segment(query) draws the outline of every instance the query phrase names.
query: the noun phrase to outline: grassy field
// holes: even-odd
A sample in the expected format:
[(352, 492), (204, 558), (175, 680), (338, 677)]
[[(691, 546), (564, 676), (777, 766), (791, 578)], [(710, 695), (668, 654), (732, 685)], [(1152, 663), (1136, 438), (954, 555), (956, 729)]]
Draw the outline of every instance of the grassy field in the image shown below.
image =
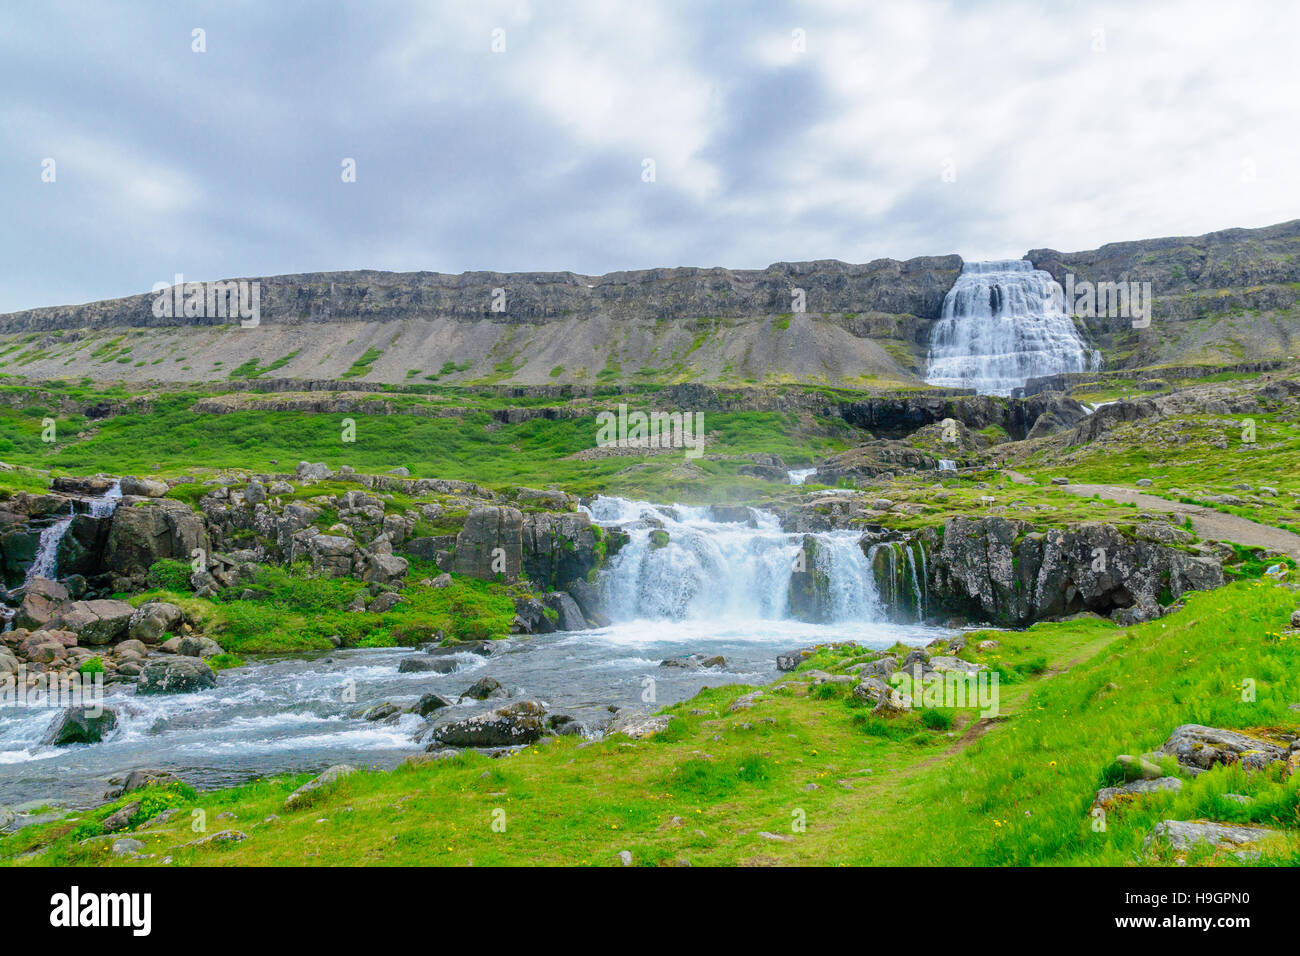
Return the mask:
[[(840, 685), (810, 686), (798, 673), (767, 688), (754, 707), (732, 712), (729, 706), (746, 688), (710, 689), (666, 711), (676, 717), (661, 736), (636, 742), (617, 736), (594, 743), (557, 737), (502, 760), (469, 753), (441, 762), (349, 776), (307, 809), (284, 810), (284, 798), (307, 777), (271, 779), (228, 790), (196, 795), (182, 787), (146, 792), (149, 815), (171, 805), (182, 811), (169, 826), (132, 830), (153, 857), (129, 862), (112, 857), (100, 822), (129, 799), (0, 839), (0, 860), (30, 865), (263, 864), (617, 865), (624, 849), (641, 865), (787, 863), (956, 865), (1155, 864), (1172, 862), (1169, 852), (1145, 852), (1141, 844), (1155, 822), (1168, 818), (1247, 822), (1283, 831), (1276, 844), (1263, 845), (1259, 865), (1300, 865), (1300, 778), (1219, 768), (1187, 781), (1181, 793), (1140, 798), (1110, 812), (1104, 832), (1095, 830), (1087, 813), (1095, 791), (1114, 780), (1114, 756), (1156, 749), (1178, 724), (1191, 722), (1268, 732), (1300, 724), (1300, 643), (1280, 628), (1297, 602), (1291, 588), (1252, 581), (1190, 596), (1183, 612), (1127, 630), (1098, 619), (1042, 624), (1021, 633), (972, 633), (971, 641), (994, 636), (1002, 646), (981, 656), (1002, 674), (1001, 719), (980, 724), (970, 709), (878, 721)], [(236, 844), (178, 848), (204, 835), (191, 827), (201, 809), (208, 833), (234, 828), (248, 837)], [(820, 655), (803, 666), (833, 669), (855, 657), (848, 651)], [(1201, 852), (1187, 862), (1247, 863)], [(1254, 681), (1254, 700), (1243, 700), (1242, 681)], [(1250, 796), (1249, 804), (1225, 799), (1227, 792)]]
[[(347, 464), (362, 472), (378, 472), (404, 465), (413, 476), (471, 480), (494, 488), (522, 485), (559, 486), (579, 494), (603, 490), (632, 495), (683, 496), (683, 500), (736, 501), (759, 493), (770, 483), (738, 473), (748, 454), (776, 454), (796, 465), (846, 449), (854, 432), (845, 422), (813, 423), (794, 413), (728, 411), (704, 416), (710, 440), (704, 458), (688, 459), (682, 453), (579, 459), (570, 456), (596, 447), (598, 427), (594, 412), (589, 417), (504, 424), (494, 421), (490, 412), (502, 404), (467, 393), (457, 397), (471, 408), (463, 416), (433, 417), (410, 414), (321, 413), (243, 410), (220, 415), (193, 411), (201, 392), (171, 392), (142, 397), (142, 407), (93, 422), (77, 411), (60, 413), (58, 405), (128, 398), (122, 390), (89, 391), (88, 387), (40, 390), (7, 385), (0, 408), (0, 461), (63, 473), (192, 474), (206, 470), (291, 471), (299, 460), (324, 461), (335, 467)], [(396, 404), (437, 406), (449, 403), (446, 396), (399, 395)], [(653, 390), (620, 399), (635, 408), (655, 408)], [(345, 418), (355, 422), (355, 441), (343, 441)], [(47, 418), (54, 420), (56, 442), (43, 441)]]

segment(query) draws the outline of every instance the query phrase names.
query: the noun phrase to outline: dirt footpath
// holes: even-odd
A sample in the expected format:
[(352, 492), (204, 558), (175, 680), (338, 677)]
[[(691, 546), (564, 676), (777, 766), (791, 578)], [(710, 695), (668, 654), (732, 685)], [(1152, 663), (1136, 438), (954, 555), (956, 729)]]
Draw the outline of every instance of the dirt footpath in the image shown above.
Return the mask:
[(1067, 492), (1084, 497), (1099, 495), (1105, 499), (1123, 503), (1134, 502), (1141, 510), (1190, 516), (1194, 530), (1200, 538), (1234, 542), (1242, 545), (1272, 549), (1285, 553), (1300, 562), (1300, 536), (1287, 531), (1202, 507), (1168, 500), (1127, 487), (1095, 484), (1068, 484), (1060, 487)]

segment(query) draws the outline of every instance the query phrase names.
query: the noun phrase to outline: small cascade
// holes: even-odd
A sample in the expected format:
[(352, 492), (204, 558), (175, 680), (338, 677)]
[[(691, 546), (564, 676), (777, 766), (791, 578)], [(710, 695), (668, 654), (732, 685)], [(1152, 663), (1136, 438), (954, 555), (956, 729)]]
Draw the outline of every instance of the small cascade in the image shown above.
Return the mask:
[(890, 620), (910, 622), (923, 621), (927, 615), (929, 602), (928, 591), (928, 572), (924, 548), (918, 539), (909, 541), (888, 541), (872, 545), (868, 551), (867, 556), (885, 614)]
[(782, 620), (791, 617), (791, 578), (800, 567), (811, 581), (816, 618), (827, 622), (883, 620), (871, 566), (860, 546), (860, 531), (830, 531), (804, 535), (782, 531), (777, 515), (750, 508), (750, 521), (718, 521), (707, 507), (664, 506), (601, 495), (586, 508), (596, 524), (625, 530), (629, 539), (611, 559), (601, 578), (602, 597), (615, 620)]
[(35, 557), (26, 574), (24, 587), (37, 577), (53, 580), (56, 574), (57, 556), (58, 546), (73, 519), (72, 511), (66, 517), (62, 517), (41, 531)]
[(816, 475), (818, 469), (814, 468), (802, 469), (790, 470), (787, 472), (790, 485), (803, 485), (810, 478)]
[[(68, 515), (61, 518), (41, 531), (35, 557), (25, 576), (24, 588), (34, 579), (38, 577), (55, 580), (57, 572), (58, 548), (76, 513), (76, 503), (71, 503)], [(107, 517), (113, 514), (122, 497), (119, 482), (115, 481), (104, 494), (86, 501), (86, 513), (95, 517)]]
[(924, 610), (924, 605), (922, 591), (918, 576), (916, 559), (910, 542), (903, 545), (903, 550), (906, 557), (907, 566), (911, 581), (914, 604), (918, 617), (923, 616)]
[(937, 470), (942, 471), (956, 471), (957, 467), (955, 460), (945, 459), (939, 459), (938, 462)]
[(1048, 272), (1034, 269), (1032, 263), (1024, 259), (967, 263), (946, 296), (941, 317), (932, 330), (925, 381), (934, 385), (972, 388), (981, 394), (1010, 395), (1013, 389), (1024, 387), (1028, 378), (1086, 371), (1099, 363), (1099, 354), (1086, 348), (1071, 318), (1063, 311), (1064, 292)]

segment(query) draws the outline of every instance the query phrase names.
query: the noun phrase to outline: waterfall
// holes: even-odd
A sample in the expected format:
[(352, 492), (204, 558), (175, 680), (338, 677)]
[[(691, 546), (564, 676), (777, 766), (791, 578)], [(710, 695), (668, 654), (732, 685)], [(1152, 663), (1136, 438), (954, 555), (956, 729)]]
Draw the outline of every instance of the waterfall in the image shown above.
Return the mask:
[[(26, 572), (23, 588), (37, 577), (55, 580), (57, 572), (58, 548), (76, 513), (75, 503), (71, 502), (69, 514), (42, 530), (33, 562)], [(118, 481), (114, 482), (104, 494), (87, 500), (87, 514), (97, 517), (106, 517), (113, 514), (122, 496)]]
[(915, 557), (910, 544), (904, 543), (903, 549), (907, 559), (907, 564), (911, 580), (916, 611), (918, 617), (923, 616), (924, 612), (924, 604), (921, 586), (919, 580)]
[(937, 470), (942, 471), (956, 471), (956, 463), (954, 460), (944, 459), (939, 459)]
[(803, 485), (809, 477), (815, 476), (817, 472), (817, 468), (802, 469), (790, 470), (787, 472), (790, 485)]
[(869, 561), (861, 548), (859, 531), (828, 531), (808, 535), (784, 532), (775, 514), (749, 508), (750, 521), (720, 521), (706, 507), (666, 506), (601, 495), (586, 509), (596, 524), (623, 529), (630, 538), (611, 559), (600, 580), (605, 607), (616, 620), (655, 619), (682, 620), (778, 620), (790, 618), (791, 573), (798, 568), (805, 538), (813, 539), (807, 568), (816, 584), (819, 615), (828, 622), (883, 620)]
[(1089, 352), (1063, 307), (1064, 292), (1048, 272), (1034, 269), (1028, 259), (967, 263), (945, 298), (941, 317), (932, 330), (925, 381), (933, 385), (973, 388), (980, 394), (1009, 395), (1033, 377), (1088, 370), (1097, 360), (1096, 353)]

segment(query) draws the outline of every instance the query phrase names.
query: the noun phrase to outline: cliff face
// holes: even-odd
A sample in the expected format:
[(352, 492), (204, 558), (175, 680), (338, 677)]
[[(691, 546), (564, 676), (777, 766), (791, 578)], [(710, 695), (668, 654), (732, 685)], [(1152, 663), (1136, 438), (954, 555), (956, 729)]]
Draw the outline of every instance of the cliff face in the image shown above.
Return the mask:
[[(36, 379), (79, 377), (132, 381), (217, 381), (258, 377), (386, 383), (569, 385), (713, 383), (742, 385), (796, 382), (889, 388), (921, 385), (932, 324), (963, 263), (958, 256), (850, 264), (832, 260), (775, 264), (763, 270), (676, 268), (586, 276), (573, 273), (391, 273), (362, 271), (259, 278), (260, 325), (245, 330), (232, 318), (154, 316), (154, 293), (81, 305), (46, 308), (0, 316), (0, 373)], [(1103, 351), (1107, 370), (1170, 365), (1233, 365), (1284, 361), (1300, 352), (1300, 226), (1299, 220), (1259, 230), (1232, 229), (1203, 236), (1116, 243), (1086, 253), (1033, 249), (1026, 257), (1062, 282), (1150, 281), (1155, 307), (1149, 327), (1135, 329), (1127, 316), (1077, 319), (1089, 341)], [(791, 295), (796, 288), (804, 292), (805, 311), (798, 312)]]
[(1150, 326), (1134, 330), (1130, 320), (1121, 316), (1079, 319), (1087, 332), (1105, 354), (1108, 367), (1128, 368), (1175, 363), (1239, 363), (1245, 361), (1283, 360), (1295, 354), (1300, 336), (1300, 219), (1260, 229), (1231, 229), (1200, 236), (1113, 243), (1092, 251), (1064, 253), (1049, 249), (1032, 249), (1026, 257), (1064, 284), (1071, 273), (1075, 282), (1150, 282), (1155, 302)]
[[(259, 281), (260, 325), (246, 330), (231, 318), (154, 316), (154, 294), (0, 316), (0, 369), (33, 378), (80, 376), (132, 380), (215, 380), (274, 372), (277, 377), (402, 382), (565, 384), (706, 381), (807, 381), (837, 384), (916, 383), (923, 367), (930, 326), (962, 264), (957, 256), (851, 264), (834, 261), (776, 264), (763, 270), (663, 269), (589, 277), (571, 273), (463, 274), (352, 272), (270, 277)], [(793, 290), (803, 289), (804, 311), (796, 309)]]
[[(775, 264), (763, 270), (679, 268), (610, 273), (596, 278), (569, 273), (394, 273), (363, 271), (278, 276), (259, 279), (262, 323), (286, 324), (421, 319), (484, 320), (507, 323), (552, 322), (576, 315), (624, 320), (693, 319), (704, 317), (740, 318), (792, 313), (792, 289), (804, 289), (808, 313), (886, 313), (931, 319), (938, 316), (944, 296), (962, 265), (959, 256), (944, 256), (899, 261), (884, 259), (857, 266), (833, 260)], [(178, 319), (153, 315), (153, 293), (80, 305), (44, 308), (0, 316), (0, 333), (120, 327), (205, 326), (223, 324), (229, 320), (201, 317)], [(502, 309), (492, 306), (501, 297)]]

